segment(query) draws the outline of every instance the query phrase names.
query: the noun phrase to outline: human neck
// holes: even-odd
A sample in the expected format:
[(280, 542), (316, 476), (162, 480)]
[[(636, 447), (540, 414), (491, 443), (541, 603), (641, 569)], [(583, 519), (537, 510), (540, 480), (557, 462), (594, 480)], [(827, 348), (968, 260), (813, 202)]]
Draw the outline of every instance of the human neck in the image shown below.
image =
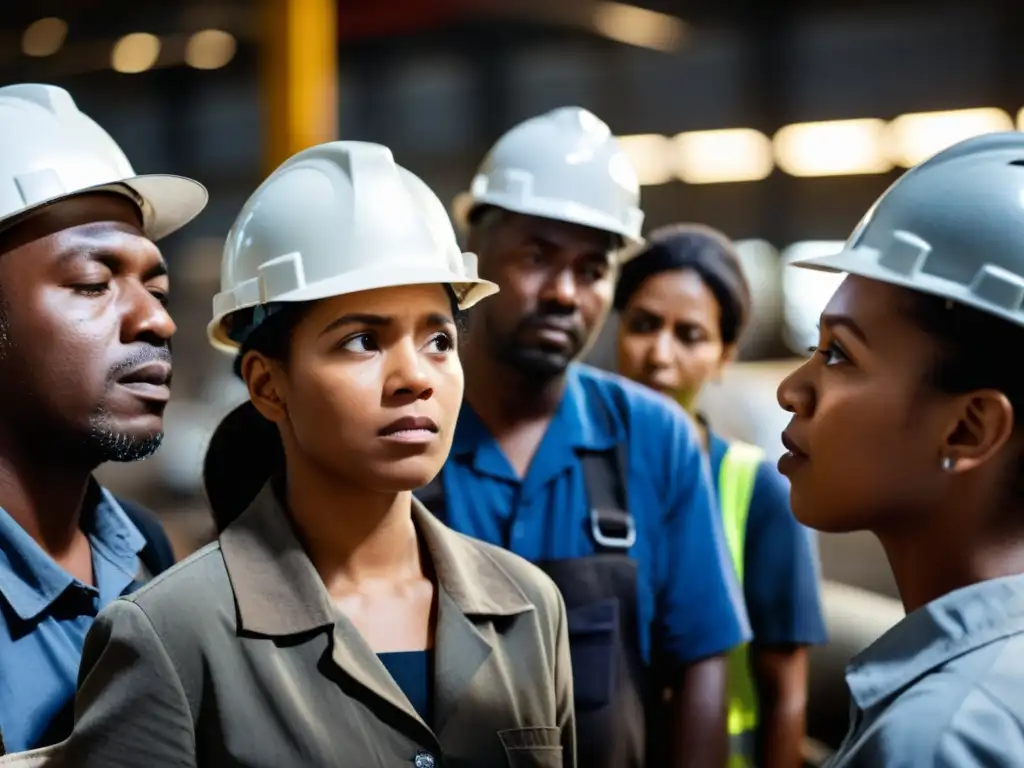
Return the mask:
[(688, 410), (687, 412), (691, 417), (695, 426), (705, 452), (708, 452), (710, 448), (710, 438), (708, 425), (696, 410)]
[(375, 581), (401, 581), (423, 575), (425, 571), (411, 514), (411, 492), (372, 492), (302, 462), (289, 461), (286, 480), (286, 496), (287, 506), (304, 540), (307, 552), (329, 591), (358, 588), (360, 584)]
[(975, 521), (987, 519), (979, 508), (977, 516), (967, 513), (968, 505), (961, 505), (954, 519), (972, 522), (976, 526), (964, 531), (965, 526), (943, 525), (944, 516), (937, 516), (933, 525), (921, 524), (922, 517), (915, 518), (920, 524), (903, 530), (877, 534), (887, 556), (905, 611), (909, 613), (944, 595), (961, 588), (984, 581), (1024, 573), (1024, 536), (1021, 531), (1008, 534), (1006, 530), (978, 529)]
[(469, 344), (464, 352), (462, 361), (466, 376), (465, 398), (480, 418), (490, 426), (549, 420), (557, 410), (565, 390), (566, 382), (565, 372), (544, 379), (527, 375), (497, 359), (486, 351), (474, 344)]
[(44, 451), (31, 452), (12, 448), (12, 441), (0, 437), (0, 506), (52, 557), (58, 559), (68, 552), (76, 538), (81, 536), (80, 521), (82, 508), (94, 466), (86, 464), (69, 462), (63, 454), (51, 450), (48, 455)]

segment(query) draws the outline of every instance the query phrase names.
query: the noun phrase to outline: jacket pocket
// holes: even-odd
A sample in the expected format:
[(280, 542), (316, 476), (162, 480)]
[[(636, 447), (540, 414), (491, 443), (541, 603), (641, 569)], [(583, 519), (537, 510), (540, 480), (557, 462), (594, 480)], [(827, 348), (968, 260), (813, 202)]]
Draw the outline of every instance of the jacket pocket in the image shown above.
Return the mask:
[(563, 768), (563, 752), (560, 729), (555, 727), (531, 727), (498, 731), (498, 735), (505, 750), (509, 768)]
[(616, 680), (616, 651), (619, 644), (619, 604), (617, 599), (611, 598), (581, 605), (567, 610), (567, 620), (572, 667), (576, 710), (583, 711), (598, 709), (605, 706), (611, 701)]

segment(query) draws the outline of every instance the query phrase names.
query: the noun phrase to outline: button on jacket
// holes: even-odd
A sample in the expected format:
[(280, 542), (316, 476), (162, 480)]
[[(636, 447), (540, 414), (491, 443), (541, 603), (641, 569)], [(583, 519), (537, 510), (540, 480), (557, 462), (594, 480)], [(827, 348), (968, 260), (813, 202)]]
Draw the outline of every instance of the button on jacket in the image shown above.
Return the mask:
[(414, 500), (414, 521), (431, 558), (438, 582), (438, 614), (435, 646), (434, 723), (425, 724), (355, 627), (335, 608), (269, 483), (251, 507), (211, 544), (131, 596), (117, 601), (101, 613), (86, 642), (76, 706), (76, 729), (48, 764), (83, 768), (159, 768), (166, 766), (274, 768), (497, 768), (552, 768), (575, 765), (571, 675), (564, 604), (550, 579), (518, 557), (449, 530)]

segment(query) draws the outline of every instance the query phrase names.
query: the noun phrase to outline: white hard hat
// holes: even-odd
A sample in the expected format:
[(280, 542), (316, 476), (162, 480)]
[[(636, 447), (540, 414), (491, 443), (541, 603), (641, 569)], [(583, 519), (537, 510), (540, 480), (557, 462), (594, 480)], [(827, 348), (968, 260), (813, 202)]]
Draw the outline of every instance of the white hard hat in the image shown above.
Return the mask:
[(234, 353), (241, 345), (230, 336), (229, 317), (237, 311), (270, 303), (308, 301), (376, 288), (433, 283), (450, 284), (463, 310), (499, 290), (495, 284), (478, 278), (476, 254), (462, 252), (443, 204), (422, 180), (396, 164), (388, 147), (365, 142), (335, 141), (306, 149), (283, 163), (262, 183), (245, 204), (228, 235), (222, 258), (221, 290), (213, 299), (213, 318), (207, 329), (212, 346)]
[(1024, 133), (1002, 132), (978, 136), (959, 142), (900, 176), (869, 209), (839, 253), (792, 262), (794, 266), (866, 277), (960, 302), (1024, 327)]
[(137, 175), (119, 147), (104, 129), (80, 111), (68, 91), (55, 86), (39, 84), (18, 84), (0, 88), (0, 227), (35, 208), (75, 195), (106, 190), (126, 196), (139, 206), (146, 235), (155, 241), (181, 228), (202, 211), (208, 200), (207, 190), (197, 181), (174, 175)]
[(473, 210), (483, 205), (493, 205), (513, 212), (569, 222), (617, 234), (628, 243), (640, 244), (644, 215), (639, 207), (640, 187), (635, 169), (607, 125), (590, 111), (577, 107), (563, 107), (522, 122), (504, 134), (486, 156), (472, 182), (470, 190), (457, 196), (453, 204), (454, 217), (461, 228), (466, 228)]

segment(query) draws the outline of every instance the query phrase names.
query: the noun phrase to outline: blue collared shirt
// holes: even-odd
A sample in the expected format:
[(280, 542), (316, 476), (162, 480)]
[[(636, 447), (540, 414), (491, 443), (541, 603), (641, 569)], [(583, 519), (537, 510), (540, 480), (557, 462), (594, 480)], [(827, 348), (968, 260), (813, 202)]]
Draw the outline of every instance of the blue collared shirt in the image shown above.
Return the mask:
[[(746, 607), (756, 643), (761, 646), (798, 645), (814, 645), (826, 642), (827, 636), (820, 596), (820, 567), (813, 533), (796, 521), (791, 511), (789, 482), (772, 463), (763, 460), (758, 468), (748, 513), (744, 547), (743, 588)], [(709, 458), (713, 478), (719, 478), (722, 463), (729, 446), (728, 442), (709, 430), (708, 435)]]
[(28, 750), (51, 740), (47, 731), (73, 699), (84, 639), (98, 611), (118, 597), (136, 579), (140, 565), (138, 555), (146, 541), (110, 493), (95, 484), (90, 489), (80, 523), (91, 544), (95, 588), (81, 583), (63, 569), (0, 507), (0, 727), (7, 752)]
[(628, 502), (637, 527), (637, 541), (628, 554), (638, 563), (638, 604), (641, 653), (649, 662), (653, 645), (670, 662), (682, 665), (725, 652), (750, 638), (745, 608), (728, 553), (706, 456), (693, 423), (680, 408), (661, 396), (623, 378), (579, 363), (569, 367), (565, 394), (524, 477), (519, 478), (500, 447), (470, 406), (462, 406), (450, 457), (442, 472), (447, 524), (459, 531), (510, 550), (531, 561), (585, 557), (597, 551), (589, 526), (590, 509), (578, 451), (605, 451), (625, 442), (628, 446)]
[(851, 729), (829, 768), (1019, 768), (1024, 765), (1024, 574), (982, 582), (954, 591), (913, 612), (853, 660), (847, 670), (847, 683), (852, 696)]

